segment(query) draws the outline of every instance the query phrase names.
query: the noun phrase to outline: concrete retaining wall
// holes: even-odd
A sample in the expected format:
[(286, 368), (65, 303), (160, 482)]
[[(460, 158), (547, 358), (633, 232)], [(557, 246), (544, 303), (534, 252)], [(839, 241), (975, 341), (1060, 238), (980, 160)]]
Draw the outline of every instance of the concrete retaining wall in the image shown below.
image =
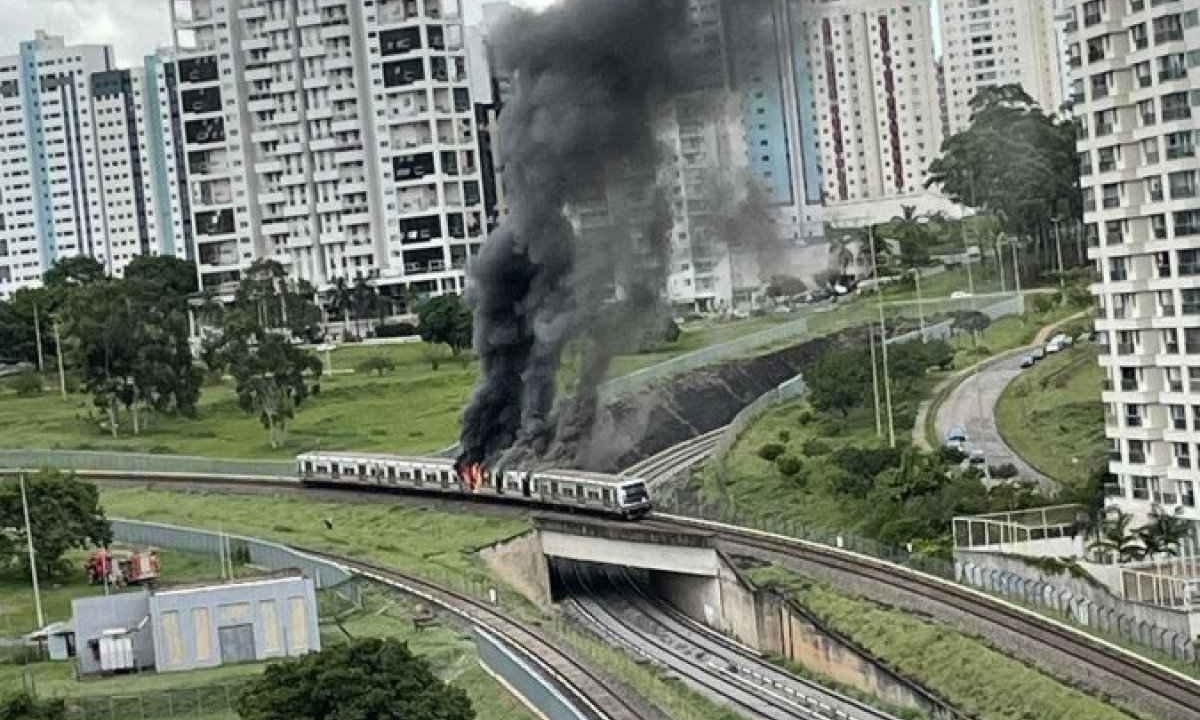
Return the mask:
[(549, 571), (546, 558), (542, 551), (540, 534), (536, 530), (482, 549), (480, 555), (490, 571), (514, 588), (525, 597), (541, 607), (549, 607), (552, 601), (550, 590)]

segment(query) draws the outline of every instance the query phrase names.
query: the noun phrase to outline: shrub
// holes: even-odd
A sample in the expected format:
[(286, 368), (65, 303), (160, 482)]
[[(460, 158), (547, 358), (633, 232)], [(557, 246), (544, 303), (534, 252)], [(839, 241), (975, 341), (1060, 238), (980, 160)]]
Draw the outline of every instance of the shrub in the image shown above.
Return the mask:
[(375, 331), (376, 338), (385, 338), (408, 337), (417, 335), (418, 331), (417, 327), (411, 323), (405, 322), (390, 323), (379, 325)]
[(779, 440), (783, 443), (787, 443), (790, 439), (790, 432), (787, 430), (780, 430), (778, 433)]
[(947, 464), (956, 465), (967, 459), (968, 455), (956, 447), (942, 446), (938, 451), (940, 457), (943, 462)]
[(797, 476), (802, 469), (802, 464), (799, 459), (791, 455), (784, 454), (778, 457), (775, 461), (777, 468), (782, 475), (789, 478)]
[(812, 423), (815, 418), (813, 412), (806, 410), (798, 414), (797, 420), (798, 424), (803, 427)]
[(831, 452), (831, 448), (829, 444), (817, 438), (811, 438), (804, 443), (803, 450), (804, 454), (811, 457), (826, 455)]
[(34, 372), (25, 372), (16, 376), (12, 383), (12, 386), (17, 395), (21, 397), (31, 397), (43, 394), (44, 388), (41, 376)]
[(900, 454), (898, 450), (890, 448), (861, 448), (852, 446), (840, 448), (832, 455), (835, 463), (849, 474), (871, 478), (875, 477), (884, 470), (899, 465)]
[(1005, 463), (998, 466), (989, 466), (989, 473), (993, 479), (1008, 479), (1016, 477), (1019, 473), (1017, 467), (1011, 463)]
[(785, 447), (777, 443), (769, 443), (760, 447), (757, 452), (759, 457), (769, 462), (773, 461), (785, 452)]
[(384, 356), (370, 356), (361, 361), (355, 370), (360, 374), (369, 374), (373, 372), (381, 376), (394, 370), (396, 366), (395, 361), (388, 357)]
[(1058, 304), (1058, 298), (1055, 296), (1039, 294), (1027, 299), (1031, 304), (1031, 308), (1034, 313), (1041, 314), (1045, 314), (1053, 310), (1054, 306)]

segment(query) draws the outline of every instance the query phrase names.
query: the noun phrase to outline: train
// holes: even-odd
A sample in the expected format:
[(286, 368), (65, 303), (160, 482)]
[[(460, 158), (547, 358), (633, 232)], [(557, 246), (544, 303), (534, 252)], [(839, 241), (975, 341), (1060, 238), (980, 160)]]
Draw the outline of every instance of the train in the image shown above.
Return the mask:
[(296, 459), (299, 480), (305, 485), (328, 487), (367, 487), (447, 495), (482, 497), (540, 506), (561, 510), (619, 517), (628, 520), (641, 518), (651, 510), (651, 500), (644, 480), (636, 478), (573, 470), (547, 469), (528, 470), (506, 469), (491, 472), (479, 465), (463, 465), (447, 458), (396, 456), (392, 455), (336, 452), (312, 452), (298, 455)]

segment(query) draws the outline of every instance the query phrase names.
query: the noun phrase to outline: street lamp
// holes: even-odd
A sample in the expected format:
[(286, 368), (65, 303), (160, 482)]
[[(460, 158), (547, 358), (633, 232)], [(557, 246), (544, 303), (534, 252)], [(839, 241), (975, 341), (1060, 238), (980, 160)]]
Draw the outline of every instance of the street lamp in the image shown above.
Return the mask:
[(876, 288), (880, 326), (880, 340), (883, 369), (885, 402), (886, 406), (888, 423), (888, 431), (890, 447), (895, 448), (896, 442), (888, 365), (888, 355), (884, 309), (882, 297), (882, 285), (879, 280), (878, 259), (875, 250), (875, 243), (872, 223), (867, 225), (873, 272)]
[(1065, 287), (1065, 278), (1063, 257), (1060, 233), (1060, 225), (1061, 219), (1055, 216), (1052, 220), (1054, 229), (1059, 277), (1059, 282), (1060, 288)]

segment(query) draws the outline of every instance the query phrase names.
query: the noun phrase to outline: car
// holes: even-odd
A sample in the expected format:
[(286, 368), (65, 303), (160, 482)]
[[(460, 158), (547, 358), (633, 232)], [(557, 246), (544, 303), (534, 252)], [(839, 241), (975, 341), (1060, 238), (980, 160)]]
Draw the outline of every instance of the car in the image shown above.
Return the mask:
[(1064, 348), (1058, 341), (1052, 341), (1045, 346), (1045, 354), (1054, 354), (1059, 352)]
[(1033, 357), (1035, 362), (1040, 360), (1045, 357), (1045, 350), (1041, 347), (1037, 347), (1032, 350), (1031, 355)]
[(1036, 360), (1033, 355), (1029, 354), (1025, 354), (1021, 359), (1020, 366), (1022, 369), (1031, 367), (1035, 366)]
[(955, 291), (950, 294), (950, 299), (954, 300), (959, 299), (964, 299), (973, 297), (973, 293), (968, 292), (964, 291)]
[(1051, 342), (1056, 343), (1062, 348), (1072, 345), (1074, 341), (1071, 337), (1062, 333), (1060, 333), (1051, 338)]
[(968, 439), (965, 428), (959, 426), (954, 426), (946, 433), (945, 440), (945, 446), (957, 449), (962, 450), (966, 444)]
[(986, 457), (981, 450), (972, 450), (970, 453), (967, 461), (969, 465), (978, 467), (982, 466), (986, 467), (987, 463)]

